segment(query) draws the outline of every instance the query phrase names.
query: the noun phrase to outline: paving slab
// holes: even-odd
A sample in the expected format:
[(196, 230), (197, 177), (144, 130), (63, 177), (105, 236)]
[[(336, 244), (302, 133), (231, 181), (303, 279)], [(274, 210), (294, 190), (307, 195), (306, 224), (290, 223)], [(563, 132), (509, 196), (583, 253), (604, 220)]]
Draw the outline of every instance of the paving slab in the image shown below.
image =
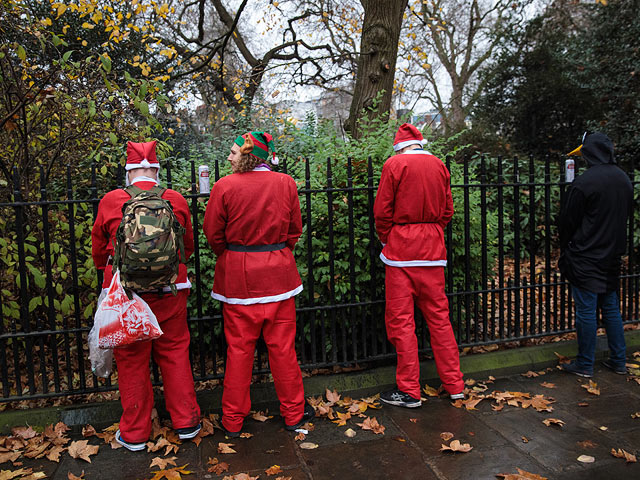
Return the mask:
[(408, 442), (401, 442), (388, 437), (378, 441), (372, 441), (356, 443), (336, 444), (312, 450), (303, 450), (302, 454), (309, 469), (313, 479), (358, 479), (395, 480), (399, 479), (408, 480), (429, 480), (438, 478), (432, 471), (425, 462), (421, 451)]

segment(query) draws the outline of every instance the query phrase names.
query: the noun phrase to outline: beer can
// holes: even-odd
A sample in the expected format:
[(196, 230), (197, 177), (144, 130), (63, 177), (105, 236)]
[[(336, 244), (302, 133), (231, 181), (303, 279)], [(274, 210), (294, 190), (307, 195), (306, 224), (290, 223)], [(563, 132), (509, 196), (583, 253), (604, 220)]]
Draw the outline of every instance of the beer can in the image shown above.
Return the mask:
[(201, 165), (198, 167), (199, 183), (199, 191), (201, 194), (206, 193), (206, 194), (210, 193), (209, 171), (209, 167), (206, 165)]
[(565, 162), (565, 181), (568, 182), (573, 182), (573, 181), (575, 177), (575, 161), (572, 159), (567, 159)]

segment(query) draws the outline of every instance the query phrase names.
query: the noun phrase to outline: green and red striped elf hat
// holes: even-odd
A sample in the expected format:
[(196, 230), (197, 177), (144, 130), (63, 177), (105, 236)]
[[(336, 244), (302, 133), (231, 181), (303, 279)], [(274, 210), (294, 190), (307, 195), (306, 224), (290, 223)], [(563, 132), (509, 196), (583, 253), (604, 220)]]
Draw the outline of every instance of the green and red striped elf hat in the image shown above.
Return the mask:
[(234, 143), (241, 147), (248, 143), (246, 139), (250, 139), (253, 144), (253, 148), (249, 153), (266, 162), (269, 158), (269, 153), (272, 153), (271, 163), (276, 166), (279, 162), (279, 161), (275, 153), (273, 139), (272, 135), (264, 132), (255, 131), (251, 132), (248, 132), (237, 137)]

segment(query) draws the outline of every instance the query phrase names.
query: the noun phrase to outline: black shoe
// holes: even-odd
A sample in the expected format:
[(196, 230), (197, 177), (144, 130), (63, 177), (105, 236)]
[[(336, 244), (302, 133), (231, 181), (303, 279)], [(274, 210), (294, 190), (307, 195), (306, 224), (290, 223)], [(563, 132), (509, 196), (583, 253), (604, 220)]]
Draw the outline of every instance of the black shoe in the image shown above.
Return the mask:
[(181, 428), (175, 430), (181, 440), (191, 439), (197, 436), (201, 429), (201, 423), (193, 427)]
[(238, 438), (240, 437), (242, 432), (240, 431), (235, 432), (229, 431), (225, 428), (223, 426), (225, 437), (230, 438)]
[(611, 360), (612, 359), (607, 359), (602, 362), (603, 366), (611, 370), (617, 374), (622, 375), (626, 375), (628, 372), (626, 365), (620, 366), (615, 365)]
[(405, 393), (397, 389), (395, 389), (390, 391), (382, 393), (380, 396), (380, 400), (388, 404), (408, 408), (416, 408), (421, 406), (421, 399), (416, 399)]
[(304, 412), (301, 420), (297, 423), (293, 425), (287, 425), (285, 422), (285, 429), (289, 431), (294, 431), (300, 428), (307, 422), (315, 417), (315, 410), (309, 403), (305, 401)]
[(574, 362), (562, 364), (560, 366), (560, 370), (579, 376), (587, 378), (591, 378), (593, 376), (592, 372), (587, 371), (580, 367)]

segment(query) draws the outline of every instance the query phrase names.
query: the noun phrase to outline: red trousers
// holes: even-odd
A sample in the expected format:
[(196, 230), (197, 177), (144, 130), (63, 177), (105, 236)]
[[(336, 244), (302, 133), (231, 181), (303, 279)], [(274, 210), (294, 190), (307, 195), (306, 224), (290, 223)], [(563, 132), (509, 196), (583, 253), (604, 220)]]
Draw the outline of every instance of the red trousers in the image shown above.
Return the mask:
[(227, 356), (222, 403), (223, 414), (222, 424), (229, 431), (236, 432), (241, 430), (243, 422), (251, 407), (250, 394), (250, 386), (254, 361), (256, 342), (262, 332), (268, 351), (269, 363), (280, 405), (281, 414), (286, 424), (293, 425), (301, 420), (304, 409), (304, 392), (301, 371), (297, 361), (295, 349), (296, 315), (294, 297), (280, 302), (246, 305), (240, 305), (224, 303), (223, 308), (225, 339), (227, 343)]
[(123, 412), (120, 423), (121, 436), (128, 442), (139, 443), (148, 441), (151, 430), (151, 416), (154, 400), (149, 368), (151, 352), (161, 371), (166, 407), (170, 414), (174, 429), (196, 426), (200, 420), (200, 410), (196, 400), (192, 371), (189, 356), (190, 335), (187, 324), (187, 302), (188, 290), (179, 290), (176, 297), (169, 293), (162, 296), (147, 293), (142, 296), (156, 316), (163, 333), (157, 340), (138, 342), (127, 346), (115, 348), (114, 352), (118, 373), (118, 382)]
[(419, 365), (417, 338), (415, 334), (414, 301), (421, 310), (429, 328), (431, 345), (438, 373), (446, 391), (451, 394), (460, 393), (465, 389), (460, 368), (458, 348), (449, 318), (448, 302), (445, 293), (444, 267), (393, 267), (387, 265), (385, 278), (386, 300), (385, 321), (388, 338), (397, 351), (397, 366), (396, 377), (398, 389), (416, 398), (420, 398)]

